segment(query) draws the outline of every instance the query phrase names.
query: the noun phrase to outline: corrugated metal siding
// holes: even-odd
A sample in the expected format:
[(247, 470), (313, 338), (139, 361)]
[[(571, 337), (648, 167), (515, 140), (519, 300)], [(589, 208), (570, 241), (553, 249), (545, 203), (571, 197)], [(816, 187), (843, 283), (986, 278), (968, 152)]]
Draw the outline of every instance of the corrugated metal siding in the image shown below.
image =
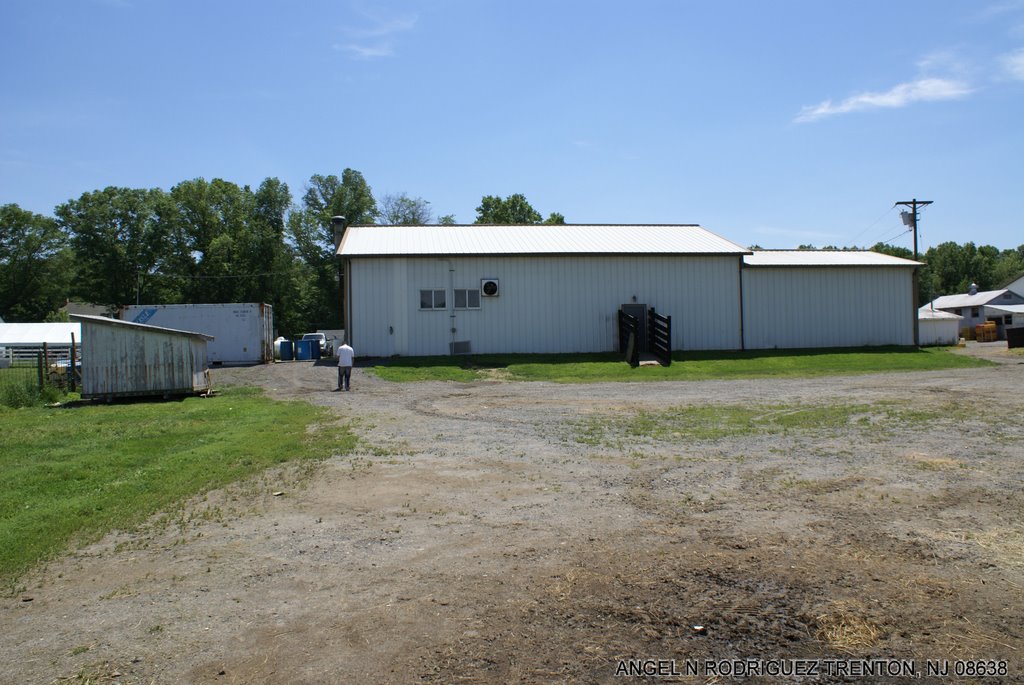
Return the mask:
[(203, 375), (205, 367), (206, 341), (185, 335), (169, 333), (137, 327), (132, 328), (83, 322), (82, 391), (83, 397), (107, 397), (188, 393), (206, 389), (206, 381)]
[(912, 270), (905, 268), (855, 268), (748, 268), (743, 271), (744, 335), (747, 349), (841, 347), (884, 345), (912, 345), (916, 308), (912, 299)]
[(122, 308), (121, 320), (187, 331), (193, 331), (213, 336), (214, 340), (209, 343), (209, 359), (215, 363), (268, 363), (273, 361), (273, 306), (261, 303), (214, 303), (208, 304), (146, 305), (128, 305)]
[[(673, 317), (673, 349), (736, 349), (740, 346), (738, 256), (592, 256), (588, 257), (505, 257), (403, 258), (399, 259), (369, 258), (352, 260), (352, 339), (358, 355), (448, 355), (451, 341), (470, 341), (473, 353), (533, 352), (538, 353), (611, 351), (617, 348), (616, 313), (620, 305), (636, 300)], [(482, 297), (480, 310), (455, 310), (452, 320), (452, 289), (479, 289), (481, 278), (497, 278), (501, 285), (499, 298)], [(443, 311), (420, 311), (419, 289), (445, 289), (449, 308)]]
[(926, 346), (956, 345), (959, 341), (959, 319), (919, 318), (919, 345)]

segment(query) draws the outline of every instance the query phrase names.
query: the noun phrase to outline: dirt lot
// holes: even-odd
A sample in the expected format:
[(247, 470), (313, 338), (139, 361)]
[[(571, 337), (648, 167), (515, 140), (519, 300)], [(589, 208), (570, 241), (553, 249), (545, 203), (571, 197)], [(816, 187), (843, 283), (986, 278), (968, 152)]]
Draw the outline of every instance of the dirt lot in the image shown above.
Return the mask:
[[(215, 384), (262, 384), (273, 395), (330, 407), (365, 439), (359, 453), (329, 460), (312, 474), (286, 470), (215, 494), (136, 533), (116, 535), (38, 571), (18, 596), (0, 600), (0, 681), (7, 683), (345, 683), (912, 682), (908, 677), (843, 677), (842, 669), (895, 667), (885, 659), (904, 659), (918, 670), (916, 682), (1024, 682), (1024, 396), (1024, 359), (996, 346), (973, 345), (968, 351), (1000, 361), (993, 369), (798, 380), (572, 385), (503, 382), (391, 384), (357, 368), (351, 393), (333, 393), (334, 368), (301, 363), (215, 371)], [(684, 423), (690, 411), (711, 405), (725, 414), (756, 409), (747, 429), (715, 434)], [(732, 659), (753, 659), (749, 669), (806, 663), (817, 675), (734, 677)], [(949, 679), (923, 678), (927, 658), (949, 667)], [(994, 678), (970, 678), (981, 658)]]

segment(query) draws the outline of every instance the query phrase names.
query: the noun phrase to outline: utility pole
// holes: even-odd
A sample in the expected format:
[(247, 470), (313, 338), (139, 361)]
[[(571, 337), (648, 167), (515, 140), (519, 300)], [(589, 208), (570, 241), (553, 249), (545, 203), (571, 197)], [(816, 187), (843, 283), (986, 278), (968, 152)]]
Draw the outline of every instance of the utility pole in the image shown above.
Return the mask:
[[(911, 210), (901, 212), (901, 218), (904, 224), (911, 227), (913, 234), (913, 257), (916, 262), (919, 256), (918, 245), (918, 232), (917, 228), (918, 216), (918, 207), (930, 205), (933, 201), (920, 201), (915, 198), (910, 201), (895, 202), (894, 206), (907, 206)], [(913, 342), (916, 347), (920, 344), (919, 333), (919, 324), (917, 312), (919, 293), (919, 280), (918, 267), (913, 268), (912, 284)]]
[(910, 211), (901, 212), (901, 217), (904, 224), (911, 227), (913, 231), (913, 257), (915, 261), (918, 259), (918, 233), (917, 229), (918, 213), (918, 208), (932, 204), (932, 201), (921, 201), (914, 199), (910, 201), (903, 201), (895, 203), (894, 207), (899, 205), (910, 207)]

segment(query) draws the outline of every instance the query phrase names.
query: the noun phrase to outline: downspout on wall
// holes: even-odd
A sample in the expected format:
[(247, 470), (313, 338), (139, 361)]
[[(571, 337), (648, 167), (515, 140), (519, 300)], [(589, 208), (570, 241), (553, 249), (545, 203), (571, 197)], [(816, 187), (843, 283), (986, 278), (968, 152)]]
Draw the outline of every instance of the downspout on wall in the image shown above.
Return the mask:
[(740, 344), (740, 350), (745, 350), (745, 319), (743, 282), (744, 278), (743, 274), (744, 268), (744, 258), (741, 254), (738, 259), (738, 272), (739, 294), (739, 322)]

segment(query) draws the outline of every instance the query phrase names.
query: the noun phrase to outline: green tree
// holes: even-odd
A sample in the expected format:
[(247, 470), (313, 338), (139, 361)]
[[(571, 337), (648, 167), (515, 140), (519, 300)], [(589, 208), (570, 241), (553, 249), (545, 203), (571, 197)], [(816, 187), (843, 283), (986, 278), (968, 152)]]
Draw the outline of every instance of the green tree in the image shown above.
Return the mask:
[(483, 196), (480, 206), (476, 208), (477, 216), (475, 224), (501, 224), (505, 225), (526, 224), (565, 224), (564, 216), (558, 213), (551, 213), (547, 219), (543, 220), (541, 214), (534, 209), (523, 194), (514, 194), (503, 199), (497, 196)]
[(175, 268), (168, 273), (179, 277), (181, 296), (186, 302), (227, 302), (256, 299), (242, 295), (251, 290), (249, 282), (255, 272), (247, 252), (253, 239), (250, 234), (251, 224), (255, 223), (256, 203), (251, 191), (226, 180), (197, 178), (180, 183), (171, 189), (175, 215), (174, 226), (169, 232), (173, 246), (173, 261)]
[(54, 219), (22, 209), (16, 204), (0, 205), (0, 314), (7, 322), (38, 322), (62, 305), (69, 290), (73, 264), (72, 252), (66, 245), (65, 235), (59, 229)]
[(323, 242), (328, 245), (333, 245), (333, 231), (330, 220), (334, 216), (345, 216), (347, 225), (373, 224), (378, 214), (378, 210), (370, 187), (361, 173), (348, 168), (343, 171), (341, 179), (334, 175), (324, 176), (316, 174), (311, 177), (303, 197), (303, 210), (312, 215), (321, 229)]
[(278, 300), (275, 284), (280, 284), (280, 271), (287, 273), (288, 262), (293, 258), (286, 245), (286, 217), (292, 203), (292, 197), (288, 185), (276, 178), (266, 178), (253, 195), (252, 217), (248, 224), (244, 246), (245, 266), (253, 276), (247, 281), (248, 293), (242, 298), (248, 301), (263, 301), (275, 305), (275, 311), (285, 303)]
[(993, 281), (996, 287), (1002, 287), (1024, 274), (1024, 244), (1014, 249), (1003, 250), (1000, 254), (993, 271)]
[(452, 214), (442, 215), (442, 216), (438, 218), (438, 225), (455, 225), (457, 224), (455, 216)]
[(90, 301), (110, 305), (139, 302), (150, 297), (155, 286), (167, 243), (168, 224), (159, 211), (164, 204), (164, 191), (157, 189), (136, 189), (109, 187), (102, 190), (84, 193), (81, 197), (58, 206), (55, 211), (59, 225), (69, 233), (78, 265), (75, 286), (79, 295)]
[(380, 203), (380, 210), (379, 221), (385, 225), (426, 225), (433, 223), (433, 216), (429, 202), (419, 197), (411, 199), (405, 192), (398, 195), (384, 195)]
[(924, 255), (924, 261), (929, 265), (935, 290), (939, 294), (951, 294), (967, 292), (970, 285), (979, 276), (971, 272), (978, 252), (974, 244), (969, 242), (962, 246), (952, 241), (947, 241), (936, 246), (929, 248)]
[(291, 213), (288, 219), (288, 231), (299, 255), (312, 274), (313, 282), (307, 285), (315, 287), (316, 297), (307, 303), (308, 308), (305, 314), (309, 327), (340, 328), (343, 324), (341, 317), (342, 285), (340, 264), (335, 255), (334, 233), (331, 218), (335, 216), (345, 216), (346, 225), (372, 224), (378, 215), (378, 209), (370, 187), (360, 172), (346, 168), (341, 177), (316, 175), (312, 176), (303, 195), (301, 208)]

